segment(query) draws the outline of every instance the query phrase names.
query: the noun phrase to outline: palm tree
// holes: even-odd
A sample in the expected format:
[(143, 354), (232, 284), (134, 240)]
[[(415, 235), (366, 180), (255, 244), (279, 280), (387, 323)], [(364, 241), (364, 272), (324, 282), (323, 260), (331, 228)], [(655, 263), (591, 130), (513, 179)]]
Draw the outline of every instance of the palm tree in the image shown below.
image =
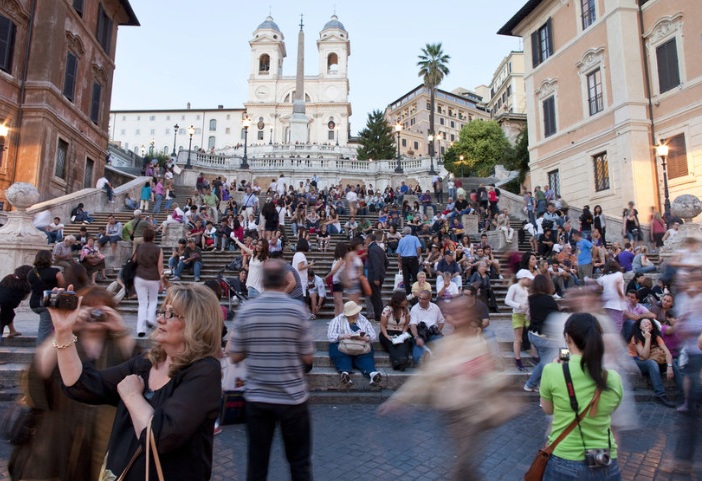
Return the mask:
[[(435, 96), (435, 89), (441, 82), (445, 76), (449, 74), (448, 62), (451, 57), (443, 52), (441, 43), (435, 44), (427, 44), (422, 50), (422, 54), (418, 56), (419, 60), (416, 66), (420, 67), (418, 74), (419, 77), (423, 77), (424, 84), (430, 91), (430, 125), (429, 134), (435, 137), (434, 130)], [(433, 158), (434, 150), (434, 142), (430, 142), (430, 154)]]

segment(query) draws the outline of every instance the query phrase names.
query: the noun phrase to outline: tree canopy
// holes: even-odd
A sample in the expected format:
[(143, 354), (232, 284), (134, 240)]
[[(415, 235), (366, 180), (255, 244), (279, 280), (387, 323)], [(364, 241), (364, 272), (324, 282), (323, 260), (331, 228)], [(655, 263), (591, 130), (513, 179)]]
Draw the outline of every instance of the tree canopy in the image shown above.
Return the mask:
[(375, 110), (368, 114), (368, 120), (365, 128), (359, 132), (360, 142), (361, 146), (357, 152), (359, 160), (376, 159), (391, 159), (395, 157), (396, 147), (392, 128), (385, 119), (382, 111)]
[[(510, 144), (498, 123), (494, 121), (472, 121), (464, 126), (459, 135), (459, 139), (449, 148), (444, 157), (444, 165), (447, 170), (459, 175), (463, 174), (484, 177), (493, 175), (495, 165), (504, 161), (510, 148)], [(459, 160), (462, 154), (463, 160)]]
[[(444, 53), (440, 42), (435, 44), (428, 44), (423, 48), (417, 64), (419, 68), (418, 76), (423, 78), (424, 85), (430, 90), (430, 120), (429, 134), (435, 134), (435, 92), (436, 88), (449, 73), (448, 63), (450, 56)], [(430, 144), (430, 155), (434, 155), (434, 146), (432, 141)]]
[(511, 170), (515, 170), (519, 171), (519, 185), (523, 184), (529, 169), (528, 133), (528, 127), (526, 124), (517, 138), (514, 147), (510, 148), (505, 160), (505, 167)]

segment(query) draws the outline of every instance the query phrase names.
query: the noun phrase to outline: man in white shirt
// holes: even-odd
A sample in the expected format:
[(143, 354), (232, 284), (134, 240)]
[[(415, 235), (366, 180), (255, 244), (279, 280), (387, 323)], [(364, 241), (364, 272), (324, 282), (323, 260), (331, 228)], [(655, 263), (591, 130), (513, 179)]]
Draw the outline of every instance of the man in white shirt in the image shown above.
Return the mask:
[(307, 290), (309, 301), (310, 309), (312, 313), (312, 318), (315, 319), (318, 313), (325, 301), (326, 297), (326, 289), (324, 281), (320, 276), (316, 275), (312, 269), (308, 269), (308, 277)]
[(513, 241), (514, 229), (511, 227), (509, 214), (507, 209), (504, 209), (502, 213), (499, 214), (494, 222), (493, 222), (497, 229), (503, 232), (506, 242), (510, 245)]
[(48, 235), (48, 244), (61, 242), (63, 238), (63, 234), (64, 224), (61, 223), (59, 217), (55, 217), (52, 223), (46, 226), (43, 230)]
[(113, 197), (113, 189), (110, 183), (107, 178), (103, 176), (97, 180), (96, 184), (96, 188), (105, 190), (108, 198), (108, 202), (112, 203), (114, 202)]
[(420, 292), (418, 296), (418, 304), (413, 307), (410, 312), (410, 330), (414, 338), (415, 344), (413, 348), (413, 359), (416, 367), (424, 354), (425, 350), (425, 343), (432, 342), (442, 338), (443, 336), (442, 332), (444, 325), (444, 318), (438, 306), (431, 302), (431, 292), (426, 290)]
[(349, 190), (349, 191), (346, 195), (346, 199), (349, 205), (350, 211), (350, 216), (355, 217), (357, 213), (358, 197), (355, 191), (351, 190)]
[(279, 196), (285, 195), (286, 192), (288, 187), (287, 185), (288, 181), (287, 180), (284, 176), (285, 175), (281, 174), (276, 184), (276, 192), (277, 192)]

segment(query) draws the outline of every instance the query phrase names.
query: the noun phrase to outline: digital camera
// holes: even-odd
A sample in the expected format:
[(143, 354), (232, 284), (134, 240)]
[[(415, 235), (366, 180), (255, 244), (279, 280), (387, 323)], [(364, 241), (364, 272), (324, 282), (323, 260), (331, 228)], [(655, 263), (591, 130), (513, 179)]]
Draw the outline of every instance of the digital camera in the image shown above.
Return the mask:
[(44, 290), (41, 304), (43, 307), (69, 310), (75, 310), (78, 306), (78, 297), (74, 291), (62, 291)]
[(106, 314), (104, 310), (97, 308), (95, 308), (90, 311), (90, 316), (88, 320), (88, 322), (105, 322), (106, 320)]
[(605, 467), (610, 466), (612, 461), (610, 451), (609, 449), (590, 449), (585, 451), (585, 457), (586, 463), (589, 468), (594, 468)]
[(566, 348), (560, 348), (559, 351), (559, 360), (563, 362), (566, 362), (570, 360), (570, 353), (568, 349)]

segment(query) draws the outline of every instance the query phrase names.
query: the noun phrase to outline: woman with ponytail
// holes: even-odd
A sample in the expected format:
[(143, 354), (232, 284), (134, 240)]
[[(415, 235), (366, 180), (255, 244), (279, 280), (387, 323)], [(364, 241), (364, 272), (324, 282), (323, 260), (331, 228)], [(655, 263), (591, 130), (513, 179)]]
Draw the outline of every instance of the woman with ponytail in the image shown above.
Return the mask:
[(561, 361), (547, 365), (544, 369), (540, 385), (541, 404), (545, 413), (553, 415), (552, 429), (548, 440), (550, 445), (573, 422), (578, 414), (582, 413), (595, 396), (596, 391), (601, 391), (599, 398), (574, 429), (556, 446), (546, 468), (543, 481), (578, 481), (584, 479), (611, 481), (621, 481), (621, 474), (617, 462), (617, 446), (611, 432), (611, 414), (620, 404), (623, 393), (621, 378), (617, 372), (603, 370), (604, 343), (602, 329), (597, 319), (590, 313), (577, 313), (570, 316), (566, 322), (564, 330), (565, 342), (570, 352), (570, 359), (567, 363), (577, 406), (576, 414), (567, 388), (566, 371)]

